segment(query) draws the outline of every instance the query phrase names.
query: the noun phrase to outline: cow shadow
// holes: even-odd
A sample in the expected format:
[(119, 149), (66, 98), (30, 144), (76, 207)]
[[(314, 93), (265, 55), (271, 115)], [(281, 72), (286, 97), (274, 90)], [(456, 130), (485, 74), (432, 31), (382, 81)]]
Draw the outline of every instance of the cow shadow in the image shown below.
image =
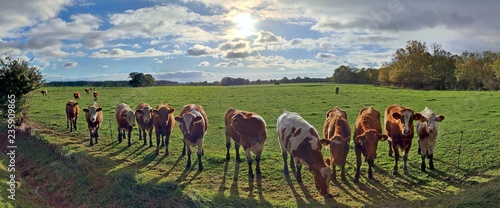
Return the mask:
[(226, 183), (226, 179), (229, 165), (229, 160), (226, 160), (224, 164), (224, 168), (222, 180), (218, 190), (219, 195), (220, 193), (222, 196), (226, 188), (225, 187)]

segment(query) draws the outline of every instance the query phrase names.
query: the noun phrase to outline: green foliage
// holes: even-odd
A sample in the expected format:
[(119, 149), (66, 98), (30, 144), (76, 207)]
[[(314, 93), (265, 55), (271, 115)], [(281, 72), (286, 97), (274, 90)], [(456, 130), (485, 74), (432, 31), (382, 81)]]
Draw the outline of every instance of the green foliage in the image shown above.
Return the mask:
[[(7, 55), (4, 59), (0, 58), (0, 90), (0, 109), (2, 113), (2, 118), (7, 118), (9, 109), (14, 109), (15, 115), (15, 120), (17, 124), (21, 123), (24, 118), (23, 113), (26, 113), (29, 107), (30, 92), (41, 87), (44, 82), (44, 80), (38, 67), (30, 65), (29, 61), (18, 59), (13, 59)], [(16, 103), (9, 102), (14, 100)]]
[(131, 79), (129, 82), (130, 86), (135, 87), (142, 87), (151, 86), (155, 85), (156, 81), (155, 80), (152, 76), (151, 74), (146, 74), (137, 72), (133, 72), (129, 74), (129, 76)]
[(332, 81), (336, 83), (351, 84), (377, 84), (377, 81), (379, 70), (371, 68), (366, 69), (366, 68), (359, 69), (341, 65), (341, 66), (336, 69), (335, 69), (334, 73), (332, 77)]

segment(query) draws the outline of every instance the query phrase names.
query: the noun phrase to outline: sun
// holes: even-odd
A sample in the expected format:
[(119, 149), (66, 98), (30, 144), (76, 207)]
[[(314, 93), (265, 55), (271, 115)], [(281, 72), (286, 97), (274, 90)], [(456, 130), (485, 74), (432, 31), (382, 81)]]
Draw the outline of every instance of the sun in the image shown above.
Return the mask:
[(255, 24), (257, 21), (253, 18), (251, 14), (247, 13), (241, 13), (235, 16), (234, 16), (233, 20), (236, 25), (236, 33), (240, 36), (249, 36), (255, 34)]

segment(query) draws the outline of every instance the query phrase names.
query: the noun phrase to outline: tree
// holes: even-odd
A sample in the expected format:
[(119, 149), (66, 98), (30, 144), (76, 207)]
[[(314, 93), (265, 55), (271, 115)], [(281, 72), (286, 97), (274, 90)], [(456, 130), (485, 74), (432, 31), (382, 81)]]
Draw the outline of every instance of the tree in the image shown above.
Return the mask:
[(31, 92), (41, 87), (45, 82), (38, 67), (30, 65), (29, 61), (18, 59), (13, 59), (7, 55), (4, 59), (0, 58), (0, 90), (0, 107), (2, 114), (2, 118), (7, 118), (13, 114), (15, 116), (14, 120), (18, 126), (26, 119), (26, 113), (30, 107), (28, 102), (32, 95)]
[(130, 85), (134, 87), (139, 87), (152, 86), (156, 84), (156, 82), (152, 75), (150, 74), (145, 74), (137, 72), (133, 72), (129, 74), (129, 76), (131, 79), (129, 82)]

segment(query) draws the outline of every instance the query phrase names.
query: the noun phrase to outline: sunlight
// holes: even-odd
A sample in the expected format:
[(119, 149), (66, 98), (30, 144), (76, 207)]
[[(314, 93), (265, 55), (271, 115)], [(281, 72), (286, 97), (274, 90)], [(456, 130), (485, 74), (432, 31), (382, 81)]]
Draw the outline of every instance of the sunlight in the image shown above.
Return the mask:
[(254, 26), (256, 22), (256, 20), (248, 13), (241, 13), (237, 15), (236, 15), (233, 20), (236, 24), (236, 33), (240, 36), (249, 36), (255, 33), (255, 29)]

